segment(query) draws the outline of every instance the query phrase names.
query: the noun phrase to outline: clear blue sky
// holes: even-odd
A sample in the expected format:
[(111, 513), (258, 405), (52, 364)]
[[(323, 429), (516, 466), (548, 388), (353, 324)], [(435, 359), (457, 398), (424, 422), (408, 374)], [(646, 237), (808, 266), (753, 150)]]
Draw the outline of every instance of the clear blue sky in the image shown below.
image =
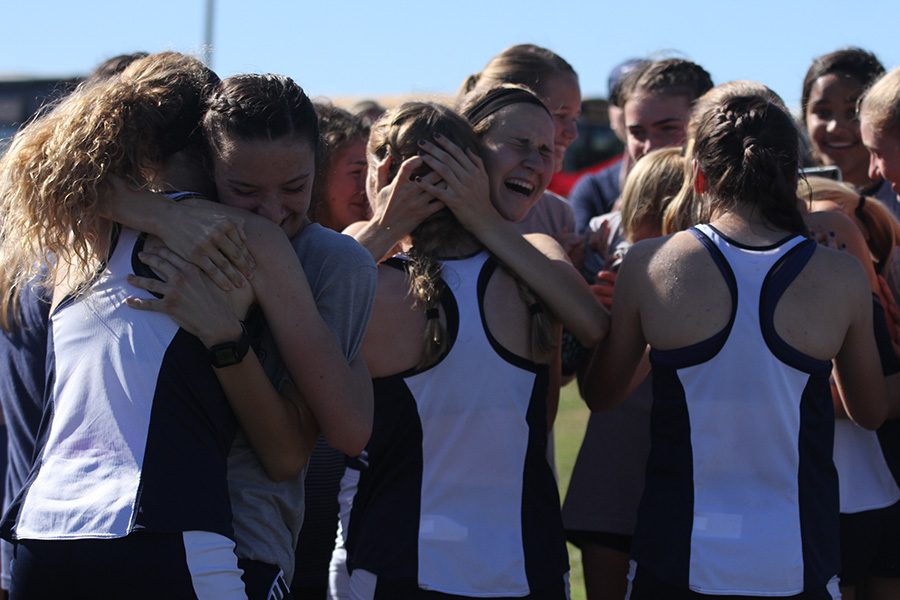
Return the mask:
[[(566, 58), (578, 70), (585, 96), (606, 95), (606, 75), (623, 58), (666, 52), (692, 59), (708, 69), (717, 83), (742, 77), (767, 83), (792, 106), (799, 104), (800, 82), (812, 57), (846, 45), (858, 45), (873, 50), (887, 67), (900, 66), (900, 42), (893, 30), (900, 21), (900, 3), (896, 0), (837, 1), (831, 0), (525, 0), (399, 0), (376, 2), (369, 0), (216, 0), (213, 66), (222, 77), (239, 72), (280, 72), (294, 77), (312, 96), (381, 95), (426, 92), (454, 92), (466, 75), (481, 68), (490, 57), (512, 43), (529, 42), (547, 46)], [(3, 33), (0, 42), (0, 74), (57, 75), (84, 74), (107, 56), (137, 50), (202, 52), (205, 0), (47, 0), (36, 2), (7, 0), (3, 5)]]

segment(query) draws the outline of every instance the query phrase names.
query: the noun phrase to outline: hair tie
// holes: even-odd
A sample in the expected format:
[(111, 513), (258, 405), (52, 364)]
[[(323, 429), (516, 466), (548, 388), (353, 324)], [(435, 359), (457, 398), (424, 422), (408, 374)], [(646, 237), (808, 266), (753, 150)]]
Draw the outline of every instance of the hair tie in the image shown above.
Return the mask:
[(439, 311), (437, 307), (428, 308), (425, 312), (426, 319), (430, 320), (439, 319)]
[(865, 205), (866, 201), (866, 197), (864, 194), (860, 194), (859, 197), (858, 204), (856, 208), (857, 211), (862, 211)]
[(537, 302), (531, 304), (528, 308), (529, 312), (532, 316), (544, 313), (543, 312), (543, 308), (541, 304)]
[(504, 108), (513, 104), (526, 103), (540, 107), (550, 114), (544, 103), (534, 94), (526, 89), (514, 87), (498, 87), (491, 90), (476, 104), (465, 111), (463, 115), (473, 127), (489, 116)]

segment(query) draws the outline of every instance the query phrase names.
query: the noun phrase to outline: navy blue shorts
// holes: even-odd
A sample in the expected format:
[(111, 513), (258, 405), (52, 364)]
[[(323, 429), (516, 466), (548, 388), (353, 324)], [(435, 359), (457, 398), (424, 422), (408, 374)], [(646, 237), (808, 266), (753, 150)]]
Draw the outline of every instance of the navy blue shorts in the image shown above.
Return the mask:
[(156, 600), (163, 598), (174, 600), (247, 600), (232, 541), (220, 535), (206, 532), (162, 533), (137, 532), (122, 538), (63, 540), (21, 540), (16, 544), (12, 565), (11, 600), (126, 598), (137, 600)]

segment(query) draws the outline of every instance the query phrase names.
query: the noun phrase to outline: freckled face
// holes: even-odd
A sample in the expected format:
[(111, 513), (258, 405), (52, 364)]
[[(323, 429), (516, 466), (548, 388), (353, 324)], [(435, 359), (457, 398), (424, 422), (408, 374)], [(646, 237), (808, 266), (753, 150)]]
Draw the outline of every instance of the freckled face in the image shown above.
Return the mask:
[(214, 180), (220, 201), (227, 205), (251, 211), (280, 225), (290, 237), (306, 222), (306, 214), (309, 207), (315, 168), (315, 153), (313, 145), (308, 140), (282, 139), (278, 140), (233, 140), (226, 144), (222, 152), (214, 158)]

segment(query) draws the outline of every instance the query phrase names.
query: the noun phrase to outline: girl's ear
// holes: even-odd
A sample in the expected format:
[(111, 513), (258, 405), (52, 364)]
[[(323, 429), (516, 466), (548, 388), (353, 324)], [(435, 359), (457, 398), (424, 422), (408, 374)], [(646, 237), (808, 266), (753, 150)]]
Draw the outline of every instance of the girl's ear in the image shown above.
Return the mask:
[(692, 159), (693, 190), (695, 194), (700, 195), (704, 194), (708, 188), (704, 173), (695, 159)]

